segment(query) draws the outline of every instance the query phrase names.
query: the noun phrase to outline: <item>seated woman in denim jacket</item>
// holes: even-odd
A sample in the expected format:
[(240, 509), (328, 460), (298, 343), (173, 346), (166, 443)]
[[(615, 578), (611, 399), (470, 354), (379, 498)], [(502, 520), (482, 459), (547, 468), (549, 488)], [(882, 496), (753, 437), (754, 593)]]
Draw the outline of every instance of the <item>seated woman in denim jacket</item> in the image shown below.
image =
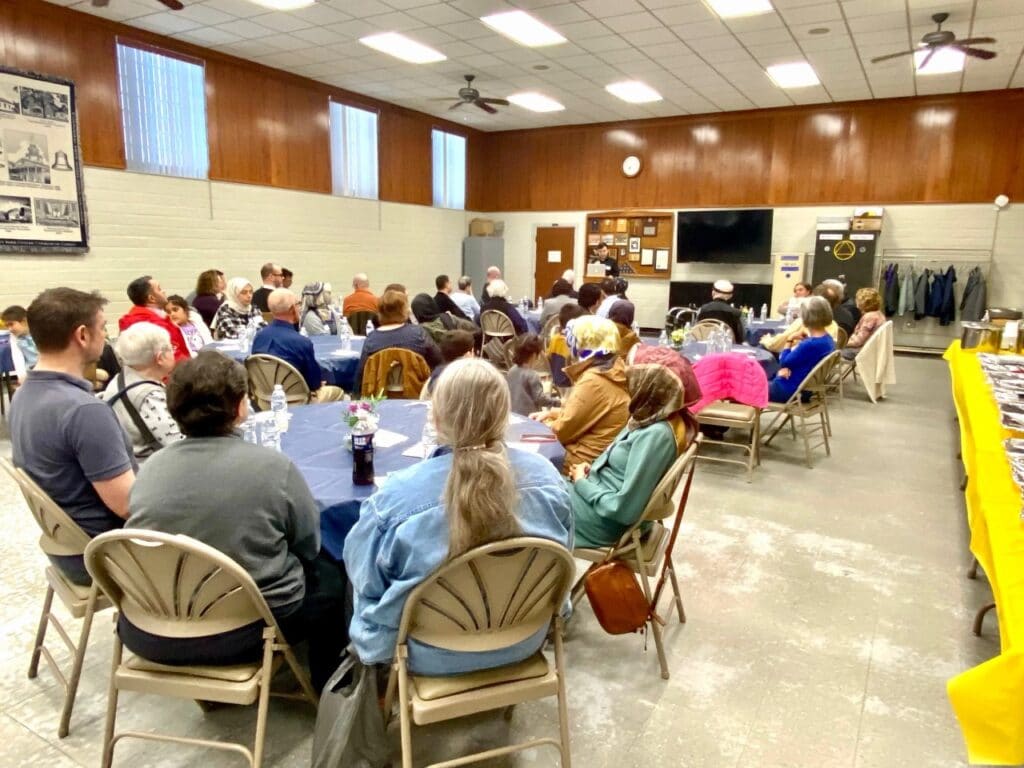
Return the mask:
[[(509, 389), (502, 375), (487, 362), (477, 359), (459, 359), (449, 364), (433, 389), (433, 413), (442, 450), (427, 460), (389, 476), (386, 486), (362, 503), (360, 517), (345, 541), (344, 558), (354, 593), (354, 613), (350, 629), (351, 639), (363, 664), (386, 663), (393, 658), (401, 615), (410, 592), (444, 563), (479, 545), (520, 535), (541, 537), (571, 548), (573, 539), (572, 518), (568, 492), (557, 470), (541, 455), (506, 448), (503, 441), (510, 411)], [(451, 675), (514, 663), (529, 657), (542, 646), (547, 627), (515, 646), (497, 651), (457, 653), (410, 641), (409, 666), (414, 673), (426, 675)]]

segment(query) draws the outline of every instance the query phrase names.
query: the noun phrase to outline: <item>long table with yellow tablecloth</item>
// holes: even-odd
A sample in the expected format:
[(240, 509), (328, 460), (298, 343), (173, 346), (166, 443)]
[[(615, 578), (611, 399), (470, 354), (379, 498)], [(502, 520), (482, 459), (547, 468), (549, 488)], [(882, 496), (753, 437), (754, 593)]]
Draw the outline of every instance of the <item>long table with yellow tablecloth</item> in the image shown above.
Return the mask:
[(971, 764), (1014, 765), (1024, 764), (1024, 523), (1021, 519), (1022, 496), (1013, 479), (1003, 444), (1005, 438), (1018, 435), (1001, 427), (999, 410), (976, 354), (963, 351), (955, 341), (943, 355), (951, 370), (953, 395), (960, 426), (962, 456), (968, 480), (965, 496), (971, 536), (970, 547), (991, 583), (998, 618), (1001, 654), (952, 678), (947, 685), (949, 698), (961, 726)]

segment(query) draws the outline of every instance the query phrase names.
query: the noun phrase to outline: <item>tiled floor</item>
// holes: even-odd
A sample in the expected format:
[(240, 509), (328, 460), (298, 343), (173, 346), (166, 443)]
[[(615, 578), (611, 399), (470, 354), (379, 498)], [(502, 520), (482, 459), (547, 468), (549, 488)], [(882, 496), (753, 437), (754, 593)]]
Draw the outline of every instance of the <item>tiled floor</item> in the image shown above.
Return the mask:
[[(661, 681), (653, 648), (644, 653), (642, 637), (604, 635), (585, 606), (571, 624), (567, 647), (574, 764), (591, 768), (759, 766), (833, 766), (938, 768), (965, 765), (964, 747), (945, 695), (946, 678), (998, 652), (992, 617), (981, 640), (969, 633), (972, 614), (990, 595), (983, 578), (971, 583), (963, 575), (969, 562), (947, 373), (940, 359), (898, 358), (899, 382), (888, 401), (872, 406), (859, 390), (834, 412), (834, 454), (808, 471), (788, 436), (768, 449), (751, 485), (732, 466), (700, 465), (676, 559), (690, 616), (685, 627), (672, 622), (667, 633), (672, 679)], [(56, 738), (59, 697), (52, 678), (43, 670), (34, 682), (25, 678), (30, 645), (43, 593), (42, 564), (32, 523), (12, 483), (0, 478), (0, 626), (0, 766), (96, 766), (99, 761), (111, 632), (109, 617), (98, 616), (69, 737)], [(455, 754), (468, 744), (497, 745), (512, 736), (555, 733), (554, 701), (520, 706), (508, 725), (499, 715), (485, 715), (413, 733), (421, 758)], [(195, 704), (125, 694), (121, 698), (120, 723), (137, 729), (162, 728), (212, 738), (245, 737), (250, 731), (254, 710), (228, 707), (204, 715)], [(314, 715), (299, 703), (274, 702), (270, 718), (267, 766), (308, 766)], [(128, 740), (118, 747), (116, 765), (241, 765), (237, 757)], [(495, 765), (557, 765), (552, 753), (538, 751)]]

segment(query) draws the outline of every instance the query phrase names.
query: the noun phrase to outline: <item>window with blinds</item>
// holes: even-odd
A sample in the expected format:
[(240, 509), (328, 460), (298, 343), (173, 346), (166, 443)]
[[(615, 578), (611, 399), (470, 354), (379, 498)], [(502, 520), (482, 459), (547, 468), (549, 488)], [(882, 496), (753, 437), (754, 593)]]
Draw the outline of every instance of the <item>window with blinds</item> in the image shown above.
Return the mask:
[(330, 142), (333, 194), (338, 195), (374, 199), (378, 199), (378, 117), (376, 112), (345, 105), (332, 101), (330, 105)]
[(433, 206), (438, 207), (460, 209), (465, 209), (466, 171), (466, 138), (461, 136), (434, 129), (432, 135)]
[(127, 169), (134, 171), (192, 178), (207, 178), (209, 168), (203, 64), (120, 43), (116, 46)]

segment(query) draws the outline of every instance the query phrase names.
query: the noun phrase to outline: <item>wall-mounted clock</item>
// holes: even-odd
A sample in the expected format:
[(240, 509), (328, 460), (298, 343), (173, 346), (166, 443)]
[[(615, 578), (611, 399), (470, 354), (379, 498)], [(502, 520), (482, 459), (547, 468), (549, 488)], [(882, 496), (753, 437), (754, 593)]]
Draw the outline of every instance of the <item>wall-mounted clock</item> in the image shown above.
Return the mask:
[(634, 155), (630, 155), (625, 158), (622, 163), (622, 173), (627, 177), (632, 178), (636, 176), (640, 173), (642, 167), (642, 163), (639, 157)]

